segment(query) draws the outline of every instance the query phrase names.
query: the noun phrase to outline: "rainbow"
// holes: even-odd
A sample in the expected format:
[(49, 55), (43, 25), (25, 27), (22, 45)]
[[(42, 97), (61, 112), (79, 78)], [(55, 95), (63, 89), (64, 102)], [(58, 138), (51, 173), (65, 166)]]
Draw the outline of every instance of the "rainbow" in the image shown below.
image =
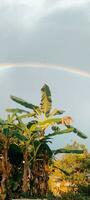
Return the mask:
[(66, 66), (68, 67), (61, 65), (63, 66), (59, 65), (48, 64), (42, 63), (17, 63), (13, 64), (11, 63), (9, 64), (0, 64), (0, 69), (10, 68), (15, 67), (26, 67), (37, 68), (48, 69), (52, 69), (60, 71), (64, 71), (70, 73), (71, 73), (82, 76), (83, 77), (90, 78), (90, 72), (89, 72), (82, 70), (70, 67)]

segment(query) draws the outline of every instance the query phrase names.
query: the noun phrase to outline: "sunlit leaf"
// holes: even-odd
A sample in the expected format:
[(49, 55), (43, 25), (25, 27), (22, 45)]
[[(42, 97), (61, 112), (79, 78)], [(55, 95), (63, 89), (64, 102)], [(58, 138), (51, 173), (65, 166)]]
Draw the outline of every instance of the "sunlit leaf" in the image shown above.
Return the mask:
[(46, 119), (38, 122), (39, 125), (42, 126), (47, 126), (45, 125), (50, 126), (56, 124), (61, 124), (62, 122), (62, 118), (48, 118), (50, 119)]
[(10, 113), (20, 113), (20, 114), (24, 112), (27, 113), (29, 112), (18, 108), (9, 108), (5, 110)]
[(41, 89), (41, 96), (42, 94), (41, 101), (41, 109), (43, 113), (47, 116), (49, 115), (52, 105), (51, 94), (50, 90), (48, 86), (48, 85), (45, 84)]
[(65, 174), (66, 176), (70, 176), (70, 173), (69, 173), (65, 170), (59, 167), (55, 166), (53, 167), (59, 170)]

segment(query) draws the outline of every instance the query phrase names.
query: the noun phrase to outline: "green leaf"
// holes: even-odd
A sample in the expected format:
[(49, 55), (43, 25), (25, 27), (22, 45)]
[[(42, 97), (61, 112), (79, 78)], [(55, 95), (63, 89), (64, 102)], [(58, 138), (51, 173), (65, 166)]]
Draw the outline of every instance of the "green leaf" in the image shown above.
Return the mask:
[(5, 124), (4, 120), (0, 118), (0, 125), (4, 125)]
[[(23, 154), (22, 149), (16, 144), (14, 143), (9, 145), (8, 154), (9, 160), (11, 164), (18, 166), (22, 163), (23, 159)], [(16, 178), (17, 178), (17, 177), (16, 176)]]
[(41, 108), (38, 107), (34, 109), (35, 115), (36, 116), (40, 116), (42, 113)]
[(79, 136), (80, 137), (84, 139), (88, 138), (87, 137), (85, 134), (78, 130), (79, 129), (74, 128), (73, 132)]
[(59, 132), (60, 131), (60, 127), (56, 126), (53, 126), (51, 127), (54, 132)]
[(27, 102), (27, 101), (24, 100), (15, 96), (11, 96), (11, 99), (21, 105), (27, 108), (32, 109), (33, 109), (33, 110), (38, 108), (38, 106), (32, 104)]
[(60, 168), (58, 169), (66, 175), (66, 176), (70, 176), (70, 175), (67, 171)]
[(30, 121), (32, 122), (28, 122), (27, 127), (29, 130), (33, 125), (39, 123), (35, 120)]
[(43, 142), (42, 145), (42, 150), (44, 154), (44, 152), (47, 153), (48, 157), (51, 158), (52, 156), (52, 151), (49, 146), (46, 142)]
[(65, 174), (66, 176), (70, 176), (70, 175), (67, 171), (60, 168), (54, 165), (54, 169), (55, 168), (59, 170)]
[(41, 109), (43, 113), (47, 116), (49, 115), (52, 105), (51, 94), (50, 89), (49, 89), (48, 85), (45, 84), (41, 89)]
[[(60, 130), (58, 126), (57, 128), (56, 126), (57, 130), (50, 134), (49, 134), (45, 137), (48, 137), (46, 138), (58, 135), (64, 134), (67, 133), (65, 134), (69, 133), (72, 133), (73, 132), (73, 128), (69, 128), (61, 130)], [(54, 127), (54, 128), (55, 128), (55, 127)]]
[(47, 154), (50, 159), (52, 156), (52, 151), (49, 146), (46, 142), (42, 142), (42, 143), (39, 141), (35, 141), (35, 145), (34, 143), (36, 150), (37, 154), (37, 156), (40, 155), (44, 154), (42, 155)]
[(7, 128), (3, 128), (3, 133), (6, 137), (9, 136), (10, 132), (9, 134), (9, 129)]
[(13, 191), (16, 191), (19, 185), (19, 183), (14, 181), (13, 184)]
[(55, 109), (50, 113), (50, 116), (60, 115), (64, 113), (66, 111)]
[(21, 119), (19, 120), (27, 118), (34, 117), (36, 116), (35, 112), (31, 113), (23, 114), (19, 116), (18, 115), (18, 119)]
[(12, 132), (12, 136), (18, 138), (16, 139), (20, 140), (24, 142), (28, 140), (25, 136), (20, 133), (20, 132), (16, 130)]
[(62, 148), (62, 149), (53, 150), (54, 155), (58, 154), (59, 153), (71, 153), (80, 154), (84, 152), (83, 150), (77, 150), (65, 149)]
[(20, 113), (20, 114), (24, 112), (27, 113), (29, 112), (18, 108), (9, 108), (5, 110), (10, 113)]
[(50, 119), (46, 119), (38, 122), (38, 123), (40, 126), (44, 126), (48, 125), (48, 126), (56, 124), (61, 124), (62, 122), (62, 118), (50, 118), (52, 119), (48, 118)]

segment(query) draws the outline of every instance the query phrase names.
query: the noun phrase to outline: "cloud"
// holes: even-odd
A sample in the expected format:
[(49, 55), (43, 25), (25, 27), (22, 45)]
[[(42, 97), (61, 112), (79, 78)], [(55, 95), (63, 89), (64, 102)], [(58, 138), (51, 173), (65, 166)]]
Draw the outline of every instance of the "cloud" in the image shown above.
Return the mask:
[(15, 22), (17, 25), (17, 29), (19, 29), (19, 26), (22, 30), (26, 29), (25, 30), (31, 29), (29, 30), (33, 31), (33, 29), (37, 29), (37, 28), (39, 21), (46, 17), (50, 16), (59, 11), (62, 11), (60, 12), (70, 9), (76, 9), (77, 7), (81, 8), (83, 6), (87, 6), (90, 1), (90, 0), (37, 0), (25, 0), (27, 1), (21, 0), (1, 0), (0, 7), (0, 17), (2, 22), (1, 24), (1, 28), (9, 27), (9, 29), (14, 28)]
[(43, 0), (37, 0), (39, 1), (31, 0), (18, 0), (20, 1), (14, 0), (3, 0), (0, 4), (0, 63), (27, 62), (36, 62), (56, 64), (62, 64), (70, 66), (74, 66), (79, 67), (85, 69), (89, 69), (90, 65), (89, 53), (90, 41), (90, 21), (89, 13), (90, 7), (87, 0), (86, 1), (72, 0), (74, 1), (58, 0), (47, 0), (49, 1)]
[(28, 26), (32, 28), (32, 27), (34, 28), (36, 24), (40, 19), (53, 13), (57, 11), (55, 10), (62, 10), (78, 7), (84, 6), (88, 3), (90, 2), (89, 0), (51, 0), (53, 1), (49, 0), (25, 0), (27, 1), (21, 0), (4, 0), (4, 1), (2, 0), (0, 4), (1, 10), (1, 11), (5, 11), (6, 10), (7, 17), (9, 17), (11, 14), (12, 18), (14, 13), (15, 14), (14, 17), (16, 17), (18, 21), (19, 24), (19, 21), (21, 25), (27, 28), (28, 28)]
[(66, 9), (70, 7), (76, 7), (74, 6), (78, 7), (79, 5), (79, 7), (84, 5), (90, 2), (89, 0), (55, 0), (57, 1), (53, 0), (46, 0), (45, 3), (46, 1), (47, 5), (51, 5), (57, 7), (57, 8)]

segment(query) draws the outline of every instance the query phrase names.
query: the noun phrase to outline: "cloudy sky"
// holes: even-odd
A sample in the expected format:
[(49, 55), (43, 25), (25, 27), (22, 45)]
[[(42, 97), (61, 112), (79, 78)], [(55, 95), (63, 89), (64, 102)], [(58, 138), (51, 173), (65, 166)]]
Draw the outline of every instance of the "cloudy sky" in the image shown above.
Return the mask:
[(90, 0), (31, 0), (1, 0), (0, 3), (0, 63), (15, 62), (42, 62), (49, 63), (62, 64), (66, 65), (73, 66), (89, 70), (90, 59), (89, 55), (90, 41)]
[[(12, 104), (9, 98), (9, 94), (14, 94), (28, 99), (32, 101), (39, 102), (40, 89), (45, 82), (48, 83), (51, 89), (54, 103), (54, 106), (58, 107), (62, 106), (66, 111), (72, 115), (74, 119), (75, 125), (81, 128), (85, 132), (89, 135), (90, 127), (90, 95), (89, 91), (90, 85), (90, 58), (89, 54), (90, 44), (90, 0), (22, 0), (1, 0), (0, 3), (0, 62), (1, 66), (0, 71), (0, 95), (1, 93), (0, 102), (0, 115), (3, 115), (3, 109), (8, 106)], [(63, 69), (71, 69), (69, 70), (55, 70), (53, 66), (59, 65), (63, 67)], [(6, 67), (1, 64), (10, 64), (10, 62), (13, 67), (13, 62), (17, 67), (12, 68)], [(56, 147), (61, 141), (57, 139), (54, 144)], [(34, 65), (27, 67), (25, 63), (35, 63)], [(76, 72), (77, 68), (81, 73), (69, 73), (73, 70)], [(23, 68), (19, 67), (19, 63), (23, 63)], [(89, 146), (89, 139), (84, 142)], [(64, 144), (68, 139), (62, 138)], [(45, 69), (45, 66), (50, 66), (51, 67)], [(38, 64), (36, 63), (40, 63), (40, 69)], [(72, 138), (69, 138), (69, 143)], [(28, 92), (30, 89), (30, 95)], [(33, 66), (38, 66), (37, 68)], [(84, 73), (86, 74), (84, 77)]]

